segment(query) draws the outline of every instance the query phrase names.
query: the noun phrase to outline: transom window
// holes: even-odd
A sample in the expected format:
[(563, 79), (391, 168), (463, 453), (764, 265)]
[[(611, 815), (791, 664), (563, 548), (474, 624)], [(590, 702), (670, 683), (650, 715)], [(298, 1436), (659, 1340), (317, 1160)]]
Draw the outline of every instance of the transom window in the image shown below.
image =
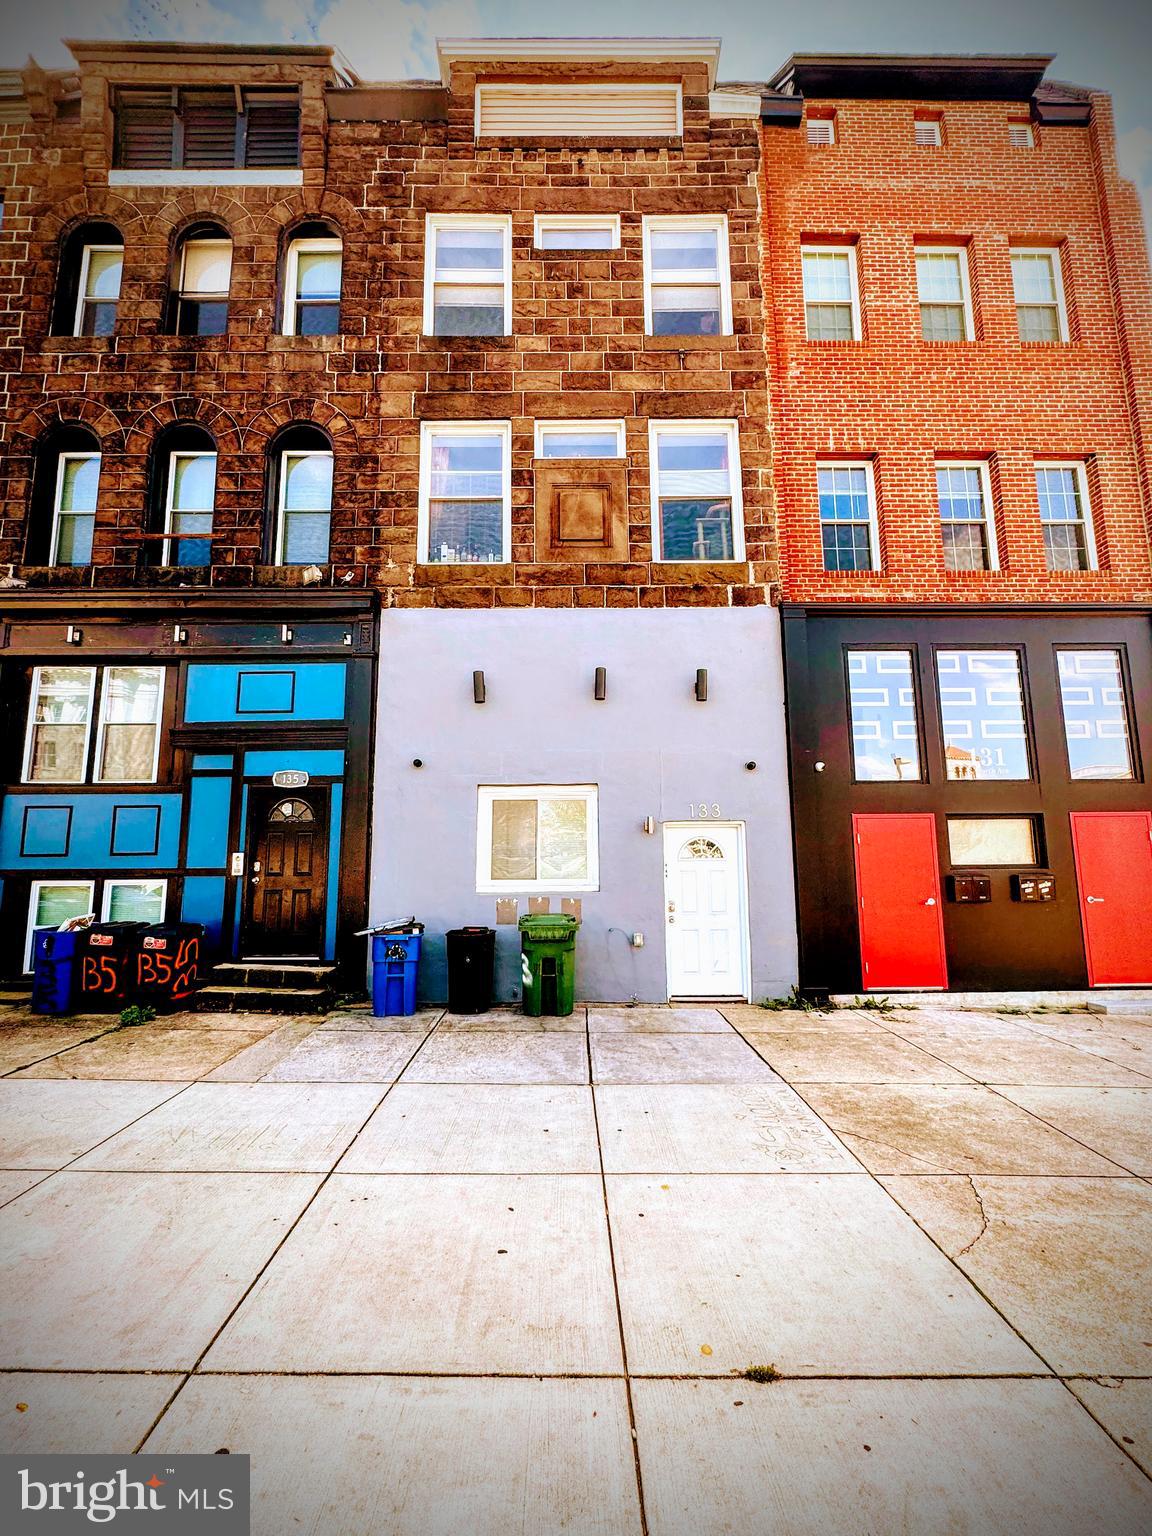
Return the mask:
[(307, 802), (300, 800), (287, 799), (276, 804), (269, 813), (268, 820), (270, 824), (301, 824), (312, 823), (315, 819), (313, 810)]
[(141, 922), (155, 925), (164, 921), (167, 890), (167, 880), (132, 879), (128, 880), (107, 880), (104, 885), (101, 915), (101, 920), (107, 922)]
[(859, 571), (879, 569), (879, 537), (872, 466), (868, 461), (856, 463), (827, 463), (818, 467), (817, 477), (824, 569), (828, 571)]
[(861, 333), (856, 257), (854, 246), (819, 247), (806, 245), (802, 253), (802, 266), (807, 338), (816, 341), (855, 341), (860, 339)]
[(1010, 255), (1019, 339), (1027, 343), (1054, 343), (1068, 341), (1068, 328), (1062, 279), (1060, 254), (1057, 249), (1014, 249)]
[(59, 454), (54, 501), (50, 564), (55, 565), (87, 565), (91, 560), (102, 456), (98, 453), (66, 453)]
[(972, 340), (974, 335), (967, 265), (967, 251), (961, 247), (952, 248), (925, 246), (916, 249), (916, 269), (922, 336), (925, 341), (944, 342)]
[(676, 561), (727, 561), (744, 559), (743, 515), (737, 426), (735, 422), (699, 421), (695, 422), (651, 422), (649, 447), (653, 522), (653, 559)]
[(509, 560), (511, 543), (511, 424), (496, 421), (480, 423), (423, 423), (421, 430), (420, 502), (418, 537), (418, 560), (430, 563), (496, 563)]
[(593, 786), (481, 786), (478, 799), (477, 890), (483, 892), (563, 890), (568, 892), (598, 889), (597, 789)]
[(1038, 501), (1048, 569), (1055, 572), (1070, 572), (1096, 569), (1097, 558), (1084, 465), (1080, 463), (1036, 464), (1035, 471)]
[[(40, 667), (33, 674), (21, 781), (28, 783), (147, 783), (156, 781), (164, 681), (164, 668), (123, 666), (102, 668)], [(92, 719), (97, 721), (95, 752), (90, 753)]]
[(537, 458), (560, 459), (574, 458), (583, 459), (619, 458), (624, 455), (624, 423), (620, 421), (588, 421), (566, 420), (557, 422), (538, 421), (535, 426), (535, 454)]
[(334, 335), (339, 332), (342, 277), (342, 241), (336, 237), (297, 238), (289, 244), (285, 267), (283, 332), (287, 335)]
[(936, 462), (937, 494), (945, 568), (952, 571), (992, 570), (999, 566), (987, 465), (983, 463)]
[(534, 219), (534, 246), (542, 250), (606, 250), (619, 248), (620, 243), (620, 215), (537, 215)]
[(502, 216), (428, 215), (426, 222), (426, 249), (424, 331), (439, 336), (489, 336), (511, 334), (511, 218)]
[(938, 651), (937, 656), (937, 678), (947, 779), (962, 781), (997, 780), (1028, 780), (1031, 776), (1021, 663), (1017, 650)]
[(120, 295), (124, 253), (123, 245), (85, 245), (82, 251), (77, 309), (75, 318), (74, 333), (78, 336), (108, 336), (114, 334), (118, 302)]
[(327, 564), (330, 553), (333, 476), (333, 453), (325, 450), (286, 450), (281, 453), (278, 480), (279, 499), (275, 563), (283, 565)]
[(870, 650), (854, 649), (847, 652), (847, 666), (854, 780), (859, 782), (920, 781), (921, 774), (918, 715), (912, 651), (891, 649)]
[(727, 220), (721, 215), (680, 218), (646, 216), (644, 222), (646, 330), (653, 335), (713, 335), (732, 333)]
[(173, 452), (169, 459), (164, 531), (167, 536), (163, 545), (162, 563), (185, 567), (200, 567), (210, 564), (216, 478), (217, 456), (214, 452)]
[(1135, 776), (1121, 654), (1117, 649), (1095, 648), (1059, 650), (1057, 654), (1059, 686), (1070, 775), (1073, 780), (1130, 780)]
[(34, 881), (31, 887), (24, 957), (24, 972), (31, 972), (33, 968), (35, 935), (37, 929), (57, 929), (71, 919), (94, 914), (94, 881)]
[(950, 864), (961, 867), (1021, 865), (1034, 866), (1037, 862), (1037, 846), (1036, 825), (1032, 817), (1003, 817), (955, 818), (949, 817), (947, 823)]

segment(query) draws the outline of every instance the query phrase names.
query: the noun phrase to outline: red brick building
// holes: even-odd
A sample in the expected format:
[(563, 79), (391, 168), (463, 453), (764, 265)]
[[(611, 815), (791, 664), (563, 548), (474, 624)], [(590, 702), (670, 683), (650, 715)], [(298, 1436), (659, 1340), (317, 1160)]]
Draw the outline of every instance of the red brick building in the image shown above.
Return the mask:
[(815, 988), (1050, 986), (1152, 981), (1143, 917), (1152, 901), (1152, 824), (1143, 765), (1152, 751), (1152, 691), (1149, 449), (1152, 435), (1152, 289), (1137, 193), (1118, 176), (1109, 98), (1044, 79), (1050, 59), (797, 56), (774, 78), (763, 105), (764, 260), (774, 477), (778, 503), (801, 920), (801, 982)]

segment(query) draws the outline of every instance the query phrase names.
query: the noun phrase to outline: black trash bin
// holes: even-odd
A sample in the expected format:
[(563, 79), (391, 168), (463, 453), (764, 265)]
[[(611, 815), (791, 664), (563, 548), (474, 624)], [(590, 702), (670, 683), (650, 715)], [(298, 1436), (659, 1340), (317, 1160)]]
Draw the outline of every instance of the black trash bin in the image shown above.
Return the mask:
[(138, 935), (132, 968), (130, 990), (133, 1000), (160, 1009), (182, 1007), (198, 987), (206, 971), (204, 952), (205, 928), (202, 924), (175, 921), (149, 925)]
[(136, 960), (140, 936), (148, 926), (141, 922), (103, 922), (77, 931), (75, 958), (76, 975), (73, 986), (72, 1006), (82, 1012), (122, 1011), (133, 994), (136, 980)]
[(448, 1007), (450, 1012), (458, 1014), (477, 1014), (485, 1012), (492, 1007), (495, 946), (495, 930), (487, 927), (466, 927), (446, 933), (448, 980)]

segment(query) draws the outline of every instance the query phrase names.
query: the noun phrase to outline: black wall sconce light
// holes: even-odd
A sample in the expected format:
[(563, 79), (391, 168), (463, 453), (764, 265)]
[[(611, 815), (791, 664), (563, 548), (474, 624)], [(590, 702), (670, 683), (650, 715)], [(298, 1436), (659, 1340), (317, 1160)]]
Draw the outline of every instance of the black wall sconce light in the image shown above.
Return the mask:
[(600, 666), (595, 669), (594, 682), (594, 697), (596, 701), (604, 701), (606, 697), (607, 682), (606, 681), (606, 667)]
[(696, 672), (695, 689), (695, 697), (698, 702), (707, 702), (709, 694), (708, 668), (698, 668)]
[(486, 702), (486, 694), (485, 673), (478, 669), (473, 671), (472, 677), (473, 685), (473, 696), (475, 704), (482, 704)]

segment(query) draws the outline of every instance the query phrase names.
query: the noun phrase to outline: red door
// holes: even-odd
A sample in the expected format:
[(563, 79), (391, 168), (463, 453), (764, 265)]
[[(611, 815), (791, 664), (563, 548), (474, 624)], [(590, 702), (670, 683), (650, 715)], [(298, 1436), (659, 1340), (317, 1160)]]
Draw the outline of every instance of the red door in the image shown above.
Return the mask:
[(1152, 984), (1152, 936), (1149, 931), (1152, 914), (1152, 812), (1071, 812), (1071, 823), (1090, 985)]
[(853, 816), (857, 893), (864, 989), (938, 989), (947, 987), (947, 979), (936, 841), (936, 823), (933, 814), (874, 814)]

